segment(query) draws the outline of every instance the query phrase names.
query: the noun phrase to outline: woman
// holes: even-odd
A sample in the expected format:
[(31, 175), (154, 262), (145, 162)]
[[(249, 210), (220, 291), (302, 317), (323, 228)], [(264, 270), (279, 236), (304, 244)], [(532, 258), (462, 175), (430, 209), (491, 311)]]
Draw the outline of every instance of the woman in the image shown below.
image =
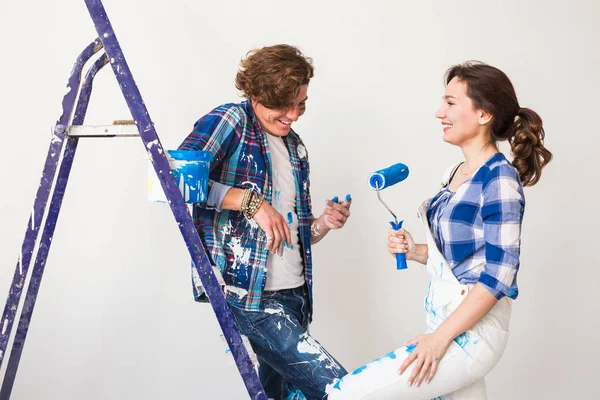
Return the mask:
[[(516, 276), (519, 266), (520, 234), (525, 202), (522, 186), (532, 186), (539, 181), (542, 169), (553, 156), (543, 145), (544, 133), (540, 117), (532, 110), (520, 107), (513, 87), (507, 76), (496, 68), (479, 62), (469, 62), (449, 68), (445, 78), (446, 88), (441, 106), (435, 116), (441, 120), (445, 141), (462, 149), (464, 161), (446, 170), (441, 190), (419, 208), (419, 215), (426, 228), (427, 244), (416, 244), (408, 230), (389, 231), (388, 246), (390, 254), (406, 253), (407, 259), (427, 265), (430, 282), (425, 304), (428, 332), (415, 338), (402, 347), (362, 367), (338, 381), (328, 399), (431, 399), (437, 396), (444, 399), (486, 399), (484, 377), (498, 362), (506, 346), (512, 302), (518, 295)], [(500, 141), (509, 141), (514, 158), (511, 164), (497, 148)]]

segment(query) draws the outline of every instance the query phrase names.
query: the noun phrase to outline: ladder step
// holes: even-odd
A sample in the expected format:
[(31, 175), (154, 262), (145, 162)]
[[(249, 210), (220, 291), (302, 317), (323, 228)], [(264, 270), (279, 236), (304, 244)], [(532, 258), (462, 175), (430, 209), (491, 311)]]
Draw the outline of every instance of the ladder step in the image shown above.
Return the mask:
[(71, 125), (67, 130), (67, 136), (74, 137), (139, 137), (139, 133), (136, 124), (114, 124), (112, 125)]

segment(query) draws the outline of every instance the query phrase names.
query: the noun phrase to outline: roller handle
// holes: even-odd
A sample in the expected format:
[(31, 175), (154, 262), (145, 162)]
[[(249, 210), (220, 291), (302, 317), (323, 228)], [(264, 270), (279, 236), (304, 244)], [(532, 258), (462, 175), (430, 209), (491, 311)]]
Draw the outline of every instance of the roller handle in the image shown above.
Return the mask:
[[(407, 269), (406, 257), (406, 253), (397, 253), (396, 256), (396, 262), (397, 270), (402, 270)], [(396, 231), (401, 230), (403, 221), (399, 221), (397, 224), (395, 221), (391, 221), (390, 224), (392, 228)]]

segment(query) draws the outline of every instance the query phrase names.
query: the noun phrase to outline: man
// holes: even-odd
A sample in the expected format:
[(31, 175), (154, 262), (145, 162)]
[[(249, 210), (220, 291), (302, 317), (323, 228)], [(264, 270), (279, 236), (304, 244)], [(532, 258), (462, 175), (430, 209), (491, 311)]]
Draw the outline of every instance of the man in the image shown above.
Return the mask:
[[(208, 200), (205, 207), (195, 207), (194, 214), (196, 227), (214, 265), (218, 267), (224, 280), (226, 297), (241, 333), (248, 337), (259, 362), (259, 376), (268, 398), (279, 399), (300, 391), (308, 399), (323, 399), (334, 382), (346, 374), (344, 368), (316, 341), (307, 333), (312, 314), (312, 259), (311, 246), (323, 238), (330, 230), (342, 228), (350, 215), (350, 195), (342, 202), (327, 200), (323, 214), (317, 218), (312, 216), (307, 152), (301, 139), (291, 126), (305, 112), (308, 86), (313, 74), (312, 60), (304, 56), (297, 48), (287, 45), (277, 45), (252, 51), (242, 62), (236, 78), (236, 86), (247, 100), (239, 104), (226, 104), (216, 108), (195, 123), (193, 132), (183, 142), (179, 149), (204, 150), (213, 153), (214, 161), (211, 165)], [(206, 300), (199, 278), (193, 269), (195, 296), (198, 301)]]

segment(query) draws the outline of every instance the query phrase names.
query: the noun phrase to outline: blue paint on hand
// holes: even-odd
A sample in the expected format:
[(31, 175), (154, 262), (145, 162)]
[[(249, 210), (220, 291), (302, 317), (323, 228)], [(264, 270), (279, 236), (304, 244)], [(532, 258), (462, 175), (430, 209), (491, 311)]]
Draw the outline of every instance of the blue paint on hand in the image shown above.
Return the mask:
[(417, 344), (413, 345), (411, 345), (406, 347), (406, 352), (410, 354), (410, 353), (414, 352), (413, 351), (417, 346)]
[(350, 202), (352, 199), (351, 195), (349, 194), (347, 194), (345, 200), (346, 202)]
[(292, 224), (293, 222), (293, 216), (292, 212), (288, 212), (287, 217), (287, 222), (288, 224)]
[(337, 203), (339, 202), (339, 198), (336, 196), (331, 199), (331, 200), (333, 203)]

